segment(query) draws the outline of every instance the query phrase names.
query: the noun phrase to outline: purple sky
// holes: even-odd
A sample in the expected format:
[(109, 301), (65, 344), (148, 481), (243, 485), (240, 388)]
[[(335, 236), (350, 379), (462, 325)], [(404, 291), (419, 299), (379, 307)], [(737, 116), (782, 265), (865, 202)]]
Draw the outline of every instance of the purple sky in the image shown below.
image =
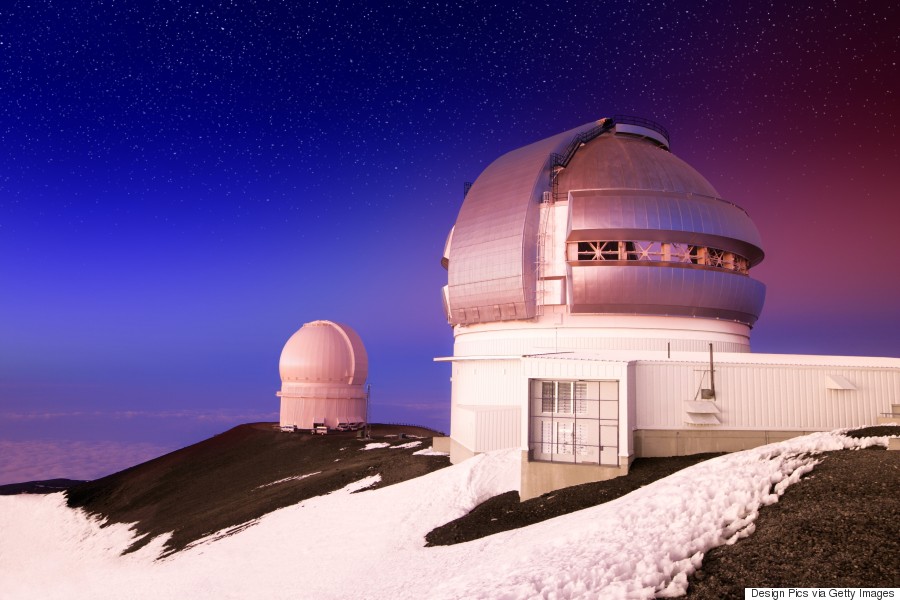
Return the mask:
[(13, 4), (0, 10), (0, 282), (0, 481), (56, 474), (79, 444), (97, 444), (112, 460), (92, 473), (71, 469), (72, 476), (92, 477), (131, 464), (136, 456), (108, 448), (143, 448), (145, 457), (187, 444), (244, 421), (276, 419), (277, 360), (284, 342), (305, 322), (324, 318), (348, 323), (359, 332), (369, 352), (374, 419), (449, 427), (449, 368), (430, 359), (451, 353), (452, 335), (441, 313), (439, 291), (447, 277), (439, 262), (443, 242), (461, 204), (462, 187), (501, 153), (603, 116), (632, 113), (662, 122), (672, 134), (672, 150), (705, 175), (723, 196), (747, 209), (762, 233), (767, 258), (753, 273), (769, 287), (766, 305), (752, 338), (755, 351), (900, 356), (900, 243), (898, 8), (884, 3), (813, 4), (668, 2), (652, 8), (629, 2), (387, 4), (246, 2)]

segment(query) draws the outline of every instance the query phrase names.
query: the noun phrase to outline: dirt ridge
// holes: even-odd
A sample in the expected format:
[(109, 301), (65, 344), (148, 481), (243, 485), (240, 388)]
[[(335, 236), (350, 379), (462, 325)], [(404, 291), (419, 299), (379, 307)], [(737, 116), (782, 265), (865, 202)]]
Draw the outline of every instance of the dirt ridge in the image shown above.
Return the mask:
[[(217, 531), (247, 523), (277, 509), (340, 489), (348, 484), (377, 473), (381, 475), (380, 487), (417, 477), (450, 464), (446, 456), (413, 455), (417, 450), (430, 447), (433, 430), (413, 426), (373, 425), (371, 440), (358, 439), (357, 432), (334, 432), (324, 436), (281, 432), (273, 422), (241, 425), (206, 440), (103, 478), (71, 487), (66, 492), (68, 506), (81, 508), (108, 522), (127, 523), (136, 522), (136, 533), (141, 537), (127, 551), (135, 551), (157, 535), (173, 532), (165, 547), (166, 554), (181, 550), (194, 541)], [(362, 451), (363, 447), (372, 442), (388, 443), (389, 447)], [(414, 448), (395, 448), (415, 440), (422, 442)]]

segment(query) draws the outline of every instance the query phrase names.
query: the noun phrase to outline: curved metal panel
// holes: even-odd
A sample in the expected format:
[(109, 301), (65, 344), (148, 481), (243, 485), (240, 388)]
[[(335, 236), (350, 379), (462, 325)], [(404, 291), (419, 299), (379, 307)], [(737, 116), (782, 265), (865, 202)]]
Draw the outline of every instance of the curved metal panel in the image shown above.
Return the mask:
[(343, 335), (350, 347), (350, 355), (353, 366), (352, 371), (352, 376), (348, 383), (352, 385), (362, 385), (366, 381), (368, 373), (368, 357), (363, 343), (357, 332), (352, 328), (347, 325), (340, 323), (333, 323)]
[(669, 150), (669, 140), (667, 135), (648, 126), (621, 122), (619, 115), (613, 118), (616, 122), (615, 129), (617, 133), (629, 134), (649, 138), (654, 140), (664, 148)]
[(307, 323), (290, 338), (283, 348), (279, 363), (279, 371), (283, 382), (336, 383), (351, 385), (362, 385), (367, 378), (368, 364), (366, 350), (358, 334), (349, 326), (329, 321), (320, 320)]
[(450, 249), (452, 245), (452, 240), (454, 231), (454, 227), (451, 227), (444, 245), (444, 250), (442, 255), (441, 262), (442, 266), (446, 269), (448, 268), (449, 264)]
[(759, 231), (744, 211), (735, 205), (714, 197), (665, 192), (649, 192), (626, 190), (580, 190), (571, 192), (569, 207), (570, 215), (567, 241), (600, 240), (630, 240), (635, 239), (665, 242), (678, 242), (709, 246), (737, 253), (748, 258), (754, 266), (763, 259)]
[(720, 196), (710, 183), (699, 173), (689, 165), (670, 152), (648, 141), (624, 135), (602, 135), (582, 147), (559, 177), (560, 191), (584, 189), (636, 189), (700, 194), (715, 197)]
[[(572, 234), (580, 230), (613, 230), (625, 238), (705, 244), (740, 253), (755, 265), (763, 259), (762, 245), (758, 229), (743, 209), (722, 199), (710, 183), (692, 167), (674, 155), (652, 143), (625, 135), (605, 135), (593, 140), (580, 149), (559, 177), (559, 188), (564, 193), (572, 193), (570, 240), (589, 239), (588, 233)], [(716, 245), (717, 238), (722, 243), (727, 239), (735, 240), (729, 246)], [(651, 237), (636, 231), (657, 230), (656, 235)], [(682, 232), (676, 239), (667, 238), (668, 232)]]
[(535, 268), (538, 221), (538, 204), (541, 193), (549, 188), (548, 158), (551, 153), (560, 151), (578, 133), (597, 124), (591, 123), (512, 151), (497, 159), (482, 172), (466, 196), (454, 227), (452, 244), (449, 250), (448, 272), (451, 325), (533, 317), (535, 312)]
[[(445, 300), (451, 325), (533, 318), (536, 312), (536, 267), (541, 193), (549, 188), (549, 168), (562, 168), (554, 181), (552, 197), (570, 197), (566, 241), (645, 241), (677, 243), (723, 250), (758, 264), (764, 257), (758, 230), (744, 210), (719, 198), (717, 191), (697, 171), (653, 141), (618, 130), (583, 139), (580, 146), (570, 144), (576, 135), (595, 129), (594, 122), (505, 154), (487, 167), (472, 186), (462, 205), (444, 260), (448, 267), (448, 285)], [(567, 293), (570, 312), (687, 315), (721, 318), (752, 325), (758, 317), (765, 297), (763, 284), (733, 272), (655, 264), (587, 265), (576, 262), (568, 267)], [(565, 162), (548, 162), (549, 155), (569, 146)]]
[(765, 298), (765, 285), (747, 276), (709, 269), (684, 268), (651, 265), (647, 266), (574, 265), (570, 267), (569, 286), (570, 309), (572, 313), (617, 313), (692, 316), (733, 320), (752, 326), (759, 317)]

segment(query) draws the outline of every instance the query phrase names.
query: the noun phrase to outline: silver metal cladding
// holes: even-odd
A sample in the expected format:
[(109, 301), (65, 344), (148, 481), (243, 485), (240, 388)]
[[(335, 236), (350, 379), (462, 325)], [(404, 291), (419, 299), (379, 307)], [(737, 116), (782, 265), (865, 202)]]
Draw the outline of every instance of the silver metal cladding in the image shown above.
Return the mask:
[[(753, 326), (764, 303), (765, 286), (747, 275), (764, 257), (759, 232), (745, 210), (721, 198), (713, 186), (699, 173), (656, 140), (636, 134), (633, 127), (597, 128), (597, 123), (591, 123), (505, 154), (494, 162), (476, 179), (462, 205), (445, 258), (449, 283), (445, 297), (451, 325), (531, 319), (538, 313), (539, 265), (546, 255), (565, 256), (567, 310), (571, 314), (639, 314), (693, 316), (731, 320)], [(546, 232), (540, 218), (540, 202), (554, 201), (568, 203), (566, 228)], [(554, 162), (551, 154), (571, 150), (565, 163)], [(553, 252), (546, 252), (545, 244), (553, 244)]]
[(532, 318), (535, 314), (535, 269), (539, 200), (549, 187), (548, 157), (552, 153), (560, 151), (578, 132), (596, 126), (591, 123), (513, 151), (499, 158), (486, 168), (474, 183), (466, 196), (455, 225), (448, 263), (448, 275), (451, 324)]

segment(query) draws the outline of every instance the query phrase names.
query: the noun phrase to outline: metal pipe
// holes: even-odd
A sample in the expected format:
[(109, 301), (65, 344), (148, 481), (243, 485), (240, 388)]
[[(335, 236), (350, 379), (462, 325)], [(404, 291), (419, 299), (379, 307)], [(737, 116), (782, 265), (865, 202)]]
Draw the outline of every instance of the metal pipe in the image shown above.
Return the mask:
[(371, 384), (367, 384), (366, 397), (365, 420), (365, 439), (370, 439), (371, 435), (371, 430), (370, 426), (368, 412), (369, 414), (369, 402), (371, 390)]

